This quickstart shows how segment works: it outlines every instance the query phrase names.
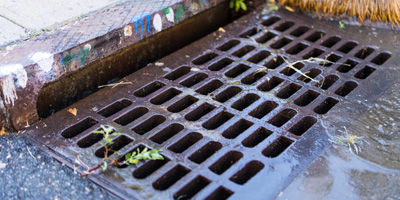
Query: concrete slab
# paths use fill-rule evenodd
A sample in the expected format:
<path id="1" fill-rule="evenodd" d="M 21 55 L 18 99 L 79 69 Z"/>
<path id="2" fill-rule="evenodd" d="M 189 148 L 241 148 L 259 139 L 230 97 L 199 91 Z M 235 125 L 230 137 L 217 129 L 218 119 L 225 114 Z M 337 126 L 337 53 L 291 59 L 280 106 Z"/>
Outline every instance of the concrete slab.
<path id="1" fill-rule="evenodd" d="M 0 17 L 0 47 L 8 45 L 13 41 L 19 40 L 28 36 L 28 34 L 25 29 L 24 29 L 21 27 L 2 17 Z"/>
<path id="2" fill-rule="evenodd" d="M 98 0 L 94 1 L 90 0 L 70 0 L 66 1 L 58 0 L 39 0 L 35 1 L 25 0 L 10 0 L 8 1 L 2 1 L 0 4 L 0 15 L 23 27 L 27 29 L 34 30 L 39 30 L 47 27 L 84 14 L 109 6 L 117 2 L 121 2 L 121 0 Z"/>

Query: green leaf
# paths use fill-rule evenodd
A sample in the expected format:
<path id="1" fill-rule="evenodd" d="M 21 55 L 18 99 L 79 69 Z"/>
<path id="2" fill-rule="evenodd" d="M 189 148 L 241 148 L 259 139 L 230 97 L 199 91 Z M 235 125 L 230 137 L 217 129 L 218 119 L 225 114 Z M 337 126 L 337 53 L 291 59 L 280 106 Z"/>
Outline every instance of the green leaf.
<path id="1" fill-rule="evenodd" d="M 129 153 L 125 155 L 125 160 L 129 160 L 132 155 L 132 153 Z"/>
<path id="2" fill-rule="evenodd" d="M 246 4 L 242 1 L 240 1 L 241 7 L 245 12 L 247 9 L 247 8 Z"/>
<path id="3" fill-rule="evenodd" d="M 230 8 L 234 8 L 235 0 L 231 0 L 230 3 Z"/>
<path id="4" fill-rule="evenodd" d="M 102 171 L 106 171 L 107 169 L 107 162 L 104 162 L 103 164 Z"/>

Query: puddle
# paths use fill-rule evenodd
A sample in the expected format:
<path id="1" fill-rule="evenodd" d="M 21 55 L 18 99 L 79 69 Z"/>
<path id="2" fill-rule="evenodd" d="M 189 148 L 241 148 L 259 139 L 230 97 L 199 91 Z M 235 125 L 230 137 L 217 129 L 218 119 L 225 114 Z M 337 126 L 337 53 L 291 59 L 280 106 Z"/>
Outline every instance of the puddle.
<path id="1" fill-rule="evenodd" d="M 333 145 L 279 195 L 277 199 L 400 199 L 400 158 L 398 155 L 400 148 L 399 124 L 400 120 L 400 95 L 398 92 L 400 88 L 400 83 L 396 83 L 388 90 L 362 115 L 347 128 L 348 133 L 362 137 L 364 141 L 359 144 L 360 149 L 360 153 L 357 155 L 350 152 L 347 147 Z"/>

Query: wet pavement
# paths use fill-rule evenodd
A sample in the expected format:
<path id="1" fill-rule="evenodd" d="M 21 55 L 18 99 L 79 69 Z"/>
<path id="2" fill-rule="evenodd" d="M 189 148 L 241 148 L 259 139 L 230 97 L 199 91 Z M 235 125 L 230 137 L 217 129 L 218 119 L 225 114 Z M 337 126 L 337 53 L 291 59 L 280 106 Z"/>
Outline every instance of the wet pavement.
<path id="1" fill-rule="evenodd" d="M 88 179 L 77 174 L 71 169 L 50 157 L 42 151 L 27 141 L 22 136 L 18 136 L 14 135 L 4 136 L 0 137 L 0 199 L 87 199 L 119 199 L 108 192 L 88 180 Z"/>
<path id="2" fill-rule="evenodd" d="M 400 130 L 400 95 L 398 92 L 400 89 L 400 83 L 396 83 L 379 98 L 377 102 L 355 121 L 351 126 L 347 127 L 348 133 L 362 137 L 361 141 L 358 145 L 360 151 L 358 155 L 349 151 L 348 147 L 333 145 L 306 170 L 289 185 L 280 195 L 278 199 L 394 199 L 400 199 L 400 163 L 399 150 L 400 138 L 399 134 Z"/>

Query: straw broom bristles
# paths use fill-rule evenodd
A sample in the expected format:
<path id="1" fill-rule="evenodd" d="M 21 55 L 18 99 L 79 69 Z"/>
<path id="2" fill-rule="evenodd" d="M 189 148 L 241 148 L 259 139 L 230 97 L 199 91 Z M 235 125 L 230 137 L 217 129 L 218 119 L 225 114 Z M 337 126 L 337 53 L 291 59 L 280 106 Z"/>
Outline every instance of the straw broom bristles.
<path id="1" fill-rule="evenodd" d="M 358 17 L 362 23 L 366 18 L 374 22 L 379 22 L 392 23 L 400 26 L 400 0 L 280 0 L 280 3 L 290 6 L 299 8 L 300 10 L 309 11 L 314 11 L 318 15 L 324 14 L 333 15 L 344 14 Z"/>

